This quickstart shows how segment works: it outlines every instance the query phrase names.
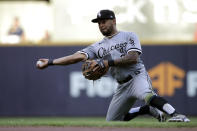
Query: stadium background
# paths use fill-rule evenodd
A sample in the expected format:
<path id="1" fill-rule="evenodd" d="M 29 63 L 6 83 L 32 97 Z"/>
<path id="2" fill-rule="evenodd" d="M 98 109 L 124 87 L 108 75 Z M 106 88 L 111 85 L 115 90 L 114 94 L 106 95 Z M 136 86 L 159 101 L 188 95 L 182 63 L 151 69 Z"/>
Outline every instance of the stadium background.
<path id="1" fill-rule="evenodd" d="M 103 4 L 102 0 L 94 2 L 90 0 L 76 1 L 78 0 L 57 0 L 45 1 L 33 0 L 21 1 L 1 0 L 0 5 L 0 65 L 0 116 L 105 116 L 109 102 L 110 102 L 116 83 L 113 79 L 105 77 L 100 81 L 93 82 L 85 80 L 80 73 L 81 63 L 75 65 L 64 67 L 51 67 L 42 71 L 36 69 L 35 64 L 37 59 L 41 57 L 56 58 L 73 53 L 102 38 L 99 32 L 97 25 L 90 23 L 90 20 L 95 17 L 97 12 L 101 9 L 109 8 L 114 10 L 117 15 L 117 26 L 119 30 L 134 31 L 139 35 L 141 41 L 144 54 L 142 57 L 152 79 L 154 88 L 158 93 L 169 101 L 181 112 L 188 115 L 197 115 L 197 107 L 196 103 L 197 99 L 197 63 L 195 59 L 197 55 L 197 43 L 195 34 L 196 30 L 197 15 L 196 0 L 164 0 L 118 0 L 114 2 L 110 0 Z M 20 18 L 20 22 L 25 32 L 25 40 L 15 39 L 7 35 L 7 31 L 12 23 L 13 18 L 16 17 Z M 143 102 L 137 102 L 137 106 Z M 49 35 L 45 36 L 47 31 Z"/>

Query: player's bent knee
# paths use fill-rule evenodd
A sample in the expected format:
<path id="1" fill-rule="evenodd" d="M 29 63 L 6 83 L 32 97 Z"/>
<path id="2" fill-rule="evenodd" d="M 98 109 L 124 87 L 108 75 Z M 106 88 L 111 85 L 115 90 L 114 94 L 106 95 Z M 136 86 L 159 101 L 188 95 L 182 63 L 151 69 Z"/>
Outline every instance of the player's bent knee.
<path id="1" fill-rule="evenodd" d="M 157 108 L 161 110 L 163 110 L 163 107 L 167 102 L 165 99 L 159 96 L 155 96 L 157 95 L 153 96 L 152 96 L 149 101 L 149 105 L 150 105 Z"/>
<path id="2" fill-rule="evenodd" d="M 110 122 L 108 121 L 116 121 L 116 119 L 114 119 L 107 117 L 106 120 L 106 121 Z"/>
<path id="3" fill-rule="evenodd" d="M 115 119 L 107 118 L 106 117 L 106 121 L 109 121 L 107 122 L 112 121 L 117 121 Z"/>
<path id="4" fill-rule="evenodd" d="M 148 93 L 145 98 L 145 103 L 149 105 L 151 100 L 151 99 L 156 95 L 152 93 Z"/>
<path id="5" fill-rule="evenodd" d="M 107 122 L 112 121 L 124 121 L 120 118 L 110 117 L 106 117 L 106 121 L 109 121 Z"/>

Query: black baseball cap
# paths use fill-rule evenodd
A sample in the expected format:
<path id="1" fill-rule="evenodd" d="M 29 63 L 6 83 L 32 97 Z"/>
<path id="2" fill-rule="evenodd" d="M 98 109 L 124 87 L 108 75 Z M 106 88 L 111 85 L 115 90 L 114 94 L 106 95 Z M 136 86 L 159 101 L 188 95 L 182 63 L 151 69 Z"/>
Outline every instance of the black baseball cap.
<path id="1" fill-rule="evenodd" d="M 92 20 L 93 23 L 97 23 L 99 21 L 97 20 L 106 19 L 115 19 L 115 15 L 113 11 L 109 10 L 102 10 L 97 13 L 97 18 L 93 19 Z"/>

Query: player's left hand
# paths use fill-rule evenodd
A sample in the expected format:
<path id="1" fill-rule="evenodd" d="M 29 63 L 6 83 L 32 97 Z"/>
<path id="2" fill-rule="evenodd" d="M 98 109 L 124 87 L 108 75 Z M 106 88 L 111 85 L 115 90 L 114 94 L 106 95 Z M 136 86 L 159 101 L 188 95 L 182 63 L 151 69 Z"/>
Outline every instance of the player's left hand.
<path id="1" fill-rule="evenodd" d="M 82 72 L 85 78 L 89 80 L 95 80 L 99 79 L 104 75 L 106 74 L 109 68 L 108 66 L 108 62 L 103 60 L 86 60 L 82 66 Z"/>

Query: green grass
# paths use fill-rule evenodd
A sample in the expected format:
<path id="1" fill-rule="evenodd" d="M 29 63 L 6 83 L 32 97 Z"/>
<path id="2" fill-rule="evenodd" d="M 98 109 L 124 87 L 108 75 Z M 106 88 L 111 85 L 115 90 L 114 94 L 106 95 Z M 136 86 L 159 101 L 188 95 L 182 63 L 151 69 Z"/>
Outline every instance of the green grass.
<path id="1" fill-rule="evenodd" d="M 148 117 L 139 117 L 131 121 L 127 122 L 106 122 L 104 117 L 91 117 L 87 118 L 83 117 L 77 118 L 79 117 L 15 117 L 17 118 L 11 117 L 0 117 L 0 126 L 71 126 L 90 127 L 142 127 L 147 128 L 145 127 L 156 128 L 164 128 L 183 127 L 191 128 L 193 127 L 197 127 L 197 117 L 190 117 L 191 122 L 187 123 L 173 122 L 165 122 L 161 123 L 156 120 L 156 119 Z"/>

